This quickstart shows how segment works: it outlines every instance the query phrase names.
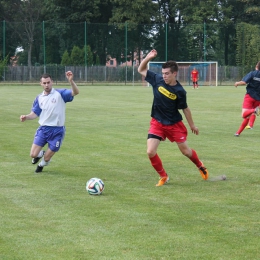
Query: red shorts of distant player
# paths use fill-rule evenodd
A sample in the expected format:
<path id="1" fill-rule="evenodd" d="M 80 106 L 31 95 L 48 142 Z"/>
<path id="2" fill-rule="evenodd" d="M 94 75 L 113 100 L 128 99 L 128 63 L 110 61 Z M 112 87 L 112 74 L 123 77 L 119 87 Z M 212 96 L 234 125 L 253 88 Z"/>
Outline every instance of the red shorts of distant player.
<path id="1" fill-rule="evenodd" d="M 244 109 L 253 109 L 260 105 L 260 101 L 258 101 L 253 98 L 248 94 L 246 94 L 244 98 L 243 104 L 242 107 Z"/>
<path id="2" fill-rule="evenodd" d="M 155 119 L 153 117 L 150 122 L 150 128 L 148 132 L 150 135 L 154 135 L 160 137 L 162 140 L 163 141 L 167 138 L 172 142 L 182 143 L 186 141 L 188 132 L 186 127 L 181 120 L 180 122 L 179 122 L 172 125 L 166 125 L 162 124 Z"/>
<path id="3" fill-rule="evenodd" d="M 194 82 L 197 82 L 198 80 L 198 78 L 192 78 L 193 83 Z"/>

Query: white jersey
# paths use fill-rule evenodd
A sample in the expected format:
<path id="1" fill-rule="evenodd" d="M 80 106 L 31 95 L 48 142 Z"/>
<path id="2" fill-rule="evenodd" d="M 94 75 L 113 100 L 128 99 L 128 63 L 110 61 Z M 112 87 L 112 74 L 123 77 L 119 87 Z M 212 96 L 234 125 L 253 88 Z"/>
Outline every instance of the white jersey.
<path id="1" fill-rule="evenodd" d="M 73 100 L 72 91 L 69 89 L 54 89 L 54 87 L 48 95 L 47 95 L 43 93 L 37 96 L 33 103 L 32 110 L 38 117 L 39 115 L 39 121 L 38 121 L 41 126 L 64 126 L 65 122 L 65 116 L 66 102 L 70 102 Z"/>

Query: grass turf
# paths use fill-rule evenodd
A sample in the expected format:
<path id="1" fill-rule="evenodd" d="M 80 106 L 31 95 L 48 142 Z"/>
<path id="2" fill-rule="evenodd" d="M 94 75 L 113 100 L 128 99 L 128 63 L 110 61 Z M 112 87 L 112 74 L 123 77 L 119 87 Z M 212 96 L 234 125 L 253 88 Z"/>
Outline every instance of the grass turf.
<path id="1" fill-rule="evenodd" d="M 159 177 L 152 168 L 146 155 L 146 137 L 149 124 L 152 99 L 152 88 L 136 86 L 80 86 L 80 93 L 73 102 L 67 104 L 66 135 L 62 148 L 54 157 L 49 166 L 40 174 L 34 174 L 35 166 L 30 163 L 29 152 L 35 131 L 38 126 L 37 120 L 19 123 L 19 115 L 29 113 L 34 98 L 41 90 L 41 86 L 1 86 L 0 171 L 0 222 L 1 226 L 0 241 L 0 259 L 7 259 L 150 259 L 260 259 L 259 198 L 260 193 L 259 160 L 259 139 L 260 129 L 257 117 L 254 130 L 244 130 L 240 137 L 233 137 L 241 122 L 241 104 L 245 91 L 245 87 L 202 87 L 197 90 L 187 87 L 188 101 L 195 123 L 200 128 L 200 135 L 194 136 L 189 129 L 188 143 L 197 153 L 209 170 L 210 181 L 203 181 L 196 167 L 185 157 L 181 155 L 176 145 L 166 141 L 161 143 L 158 152 L 170 177 L 170 182 L 162 187 L 155 187 Z M 85 189 L 85 182 L 92 177 L 99 177 L 105 182 L 105 192 L 100 196 L 89 196 Z M 215 176 L 227 175 L 227 181 L 214 181 Z"/>

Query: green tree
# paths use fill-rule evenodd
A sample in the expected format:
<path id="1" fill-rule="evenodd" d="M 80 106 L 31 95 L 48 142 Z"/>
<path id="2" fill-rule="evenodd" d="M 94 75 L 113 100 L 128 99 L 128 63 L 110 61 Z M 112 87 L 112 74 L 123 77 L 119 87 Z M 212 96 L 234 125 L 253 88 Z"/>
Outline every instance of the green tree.
<path id="1" fill-rule="evenodd" d="M 48 19 L 54 21 L 62 21 L 68 23 L 77 23 L 85 21 L 91 23 L 107 23 L 109 18 L 111 17 L 112 11 L 112 6 L 109 0 L 91 0 L 93 1 L 85 0 L 45 0 L 45 5 L 46 13 L 48 13 Z"/>
<path id="2" fill-rule="evenodd" d="M 234 7 L 238 5 L 243 7 L 239 10 L 238 9 L 239 15 L 239 20 L 242 22 L 244 22 L 252 24 L 259 24 L 260 22 L 260 5 L 258 0 L 237 0 L 235 4 L 234 3 Z"/>
<path id="3" fill-rule="evenodd" d="M 61 65 L 68 66 L 66 65 L 71 65 L 70 55 L 69 54 L 67 50 L 63 53 L 61 61 Z"/>
<path id="4" fill-rule="evenodd" d="M 2 8 L 4 12 L 3 15 L 4 19 L 9 22 L 9 24 L 12 28 L 13 32 L 20 38 L 20 42 L 18 42 L 16 47 L 22 45 L 25 50 L 26 50 L 28 59 L 27 59 L 29 70 L 29 78 L 31 79 L 32 51 L 33 53 L 35 41 L 41 37 L 36 37 L 37 33 L 37 23 L 41 17 L 41 11 L 43 7 L 43 0 L 28 0 L 24 1 L 14 0 L 7 1 L 5 0 L 0 2 Z"/>
<path id="5" fill-rule="evenodd" d="M 155 15 L 154 14 L 157 10 L 157 5 L 154 1 L 150 0 L 137 0 L 133 1 L 129 0 L 110 0 L 113 5 L 113 11 L 112 9 L 113 14 L 111 18 L 109 20 L 110 23 L 121 23 L 121 28 L 124 28 L 124 24 L 126 21 L 129 25 L 129 29 L 134 28 L 136 28 L 138 24 L 146 24 L 151 22 L 151 18 Z"/>
<path id="6" fill-rule="evenodd" d="M 96 55 L 95 60 L 95 65 L 98 65 L 96 66 L 100 65 L 100 60 L 98 55 Z"/>
<path id="7" fill-rule="evenodd" d="M 4 79 L 4 72 L 8 63 L 9 57 L 10 56 L 6 56 L 3 60 L 0 60 L 0 80 Z"/>
<path id="8" fill-rule="evenodd" d="M 107 39 L 108 35 L 107 24 L 112 14 L 112 3 L 108 0 L 95 0 L 91 1 L 85 0 L 45 0 L 46 6 L 49 22 L 57 24 L 57 20 L 66 23 L 66 26 L 60 30 L 57 30 L 57 26 L 54 25 L 52 29 L 49 30 L 49 34 L 55 37 L 55 43 L 48 42 L 49 45 L 55 44 L 52 49 L 59 47 L 60 51 L 60 56 L 67 49 L 70 53 L 74 45 L 83 47 L 85 43 L 85 24 L 87 27 L 87 45 L 90 45 L 91 49 L 99 55 L 101 64 L 105 64 L 106 59 Z M 58 34 L 59 37 L 54 36 Z"/>
<path id="9" fill-rule="evenodd" d="M 84 65 L 84 50 L 79 48 L 78 46 L 74 46 L 71 52 L 70 58 L 71 64 L 72 65 Z"/>
<path id="10" fill-rule="evenodd" d="M 253 25 L 246 23 L 239 23 L 237 26 L 237 34 L 236 41 L 237 45 L 236 52 L 236 57 L 237 65 L 241 66 L 242 68 L 242 72 L 243 74 L 250 70 L 254 69 L 255 65 L 260 59 L 260 44 L 259 46 L 260 39 L 260 27 L 257 25 Z"/>
<path id="11" fill-rule="evenodd" d="M 84 55 L 86 50 L 87 61 L 87 65 L 89 66 L 93 65 L 94 61 L 93 58 L 93 54 L 91 50 L 91 48 L 88 44 L 86 47 L 86 48 L 87 49 L 83 48 Z"/>
<path id="12" fill-rule="evenodd" d="M 119 61 L 124 62 L 130 57 L 131 60 L 134 60 L 134 53 L 138 53 L 139 62 L 141 58 L 141 51 L 145 51 L 150 49 L 153 45 L 153 40 L 149 34 L 151 27 L 150 25 L 154 22 L 154 15 L 158 10 L 158 3 L 151 0 L 138 0 L 134 1 L 128 0 L 111 0 L 112 6 L 113 4 L 112 16 L 109 21 L 111 25 L 115 25 L 115 28 L 111 30 L 111 34 L 109 38 L 109 53 Z M 125 41 L 127 36 L 127 45 Z M 115 39 L 116 44 L 113 43 Z"/>

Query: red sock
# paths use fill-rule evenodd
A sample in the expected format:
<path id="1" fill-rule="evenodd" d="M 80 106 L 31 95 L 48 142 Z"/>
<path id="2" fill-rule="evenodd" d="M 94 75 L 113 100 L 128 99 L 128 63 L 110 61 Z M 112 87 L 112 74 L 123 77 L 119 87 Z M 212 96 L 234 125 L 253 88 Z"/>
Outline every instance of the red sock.
<path id="1" fill-rule="evenodd" d="M 162 162 L 159 156 L 158 155 L 157 153 L 154 157 L 150 158 L 149 157 L 152 167 L 153 165 L 153 167 L 157 172 L 160 176 L 161 177 L 166 177 L 167 175 L 167 174 L 164 169 L 162 163 Z"/>
<path id="2" fill-rule="evenodd" d="M 255 112 L 255 109 L 249 109 L 243 113 L 242 117 L 245 118 L 249 116 Z"/>
<path id="3" fill-rule="evenodd" d="M 255 114 L 251 114 L 250 118 L 249 119 L 249 125 L 252 129 L 253 128 L 256 117 L 256 115 Z"/>
<path id="4" fill-rule="evenodd" d="M 202 163 L 199 159 L 197 154 L 195 150 L 192 149 L 192 156 L 189 158 L 198 168 L 202 166 Z"/>
<path id="5" fill-rule="evenodd" d="M 237 132 L 235 133 L 240 134 L 242 132 L 247 125 L 249 121 L 249 118 L 244 118 L 244 120 L 243 120 L 241 125 Z"/>

